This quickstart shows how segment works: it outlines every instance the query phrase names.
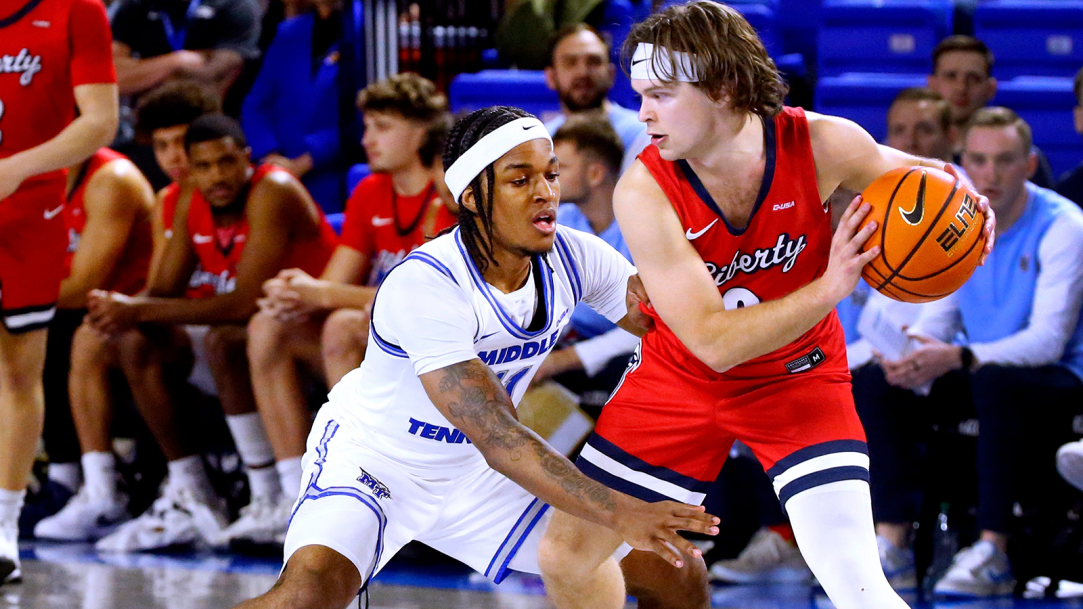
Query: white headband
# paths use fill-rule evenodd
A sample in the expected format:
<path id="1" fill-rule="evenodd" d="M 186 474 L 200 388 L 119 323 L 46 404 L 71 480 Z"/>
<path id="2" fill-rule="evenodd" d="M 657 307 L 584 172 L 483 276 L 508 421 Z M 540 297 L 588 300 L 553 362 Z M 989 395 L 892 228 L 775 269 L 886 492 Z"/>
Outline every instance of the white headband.
<path id="1" fill-rule="evenodd" d="M 552 146 L 552 139 L 542 123 L 536 117 L 526 117 L 514 120 L 500 127 L 483 137 L 454 162 L 445 173 L 445 182 L 457 203 L 461 203 L 460 198 L 462 193 L 479 174 L 489 165 L 520 144 L 536 139 L 547 139 Z"/>
<path id="2" fill-rule="evenodd" d="M 652 44 L 640 43 L 633 54 L 630 69 L 630 80 L 650 80 L 658 83 L 671 81 L 686 82 L 699 82 L 692 59 L 694 55 L 678 51 L 671 51 L 663 47 L 656 47 Z"/>

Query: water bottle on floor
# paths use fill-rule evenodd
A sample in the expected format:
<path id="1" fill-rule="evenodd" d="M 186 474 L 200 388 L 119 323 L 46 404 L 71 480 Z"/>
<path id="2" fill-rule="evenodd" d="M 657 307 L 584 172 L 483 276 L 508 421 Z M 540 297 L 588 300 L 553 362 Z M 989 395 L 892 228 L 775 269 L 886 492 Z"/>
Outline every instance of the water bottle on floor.
<path id="1" fill-rule="evenodd" d="M 945 502 L 941 504 L 932 535 L 932 561 L 926 573 L 922 586 L 926 593 L 932 593 L 933 588 L 939 579 L 946 573 L 952 562 L 953 558 L 959 549 L 958 535 L 957 530 L 949 526 L 949 504 Z"/>

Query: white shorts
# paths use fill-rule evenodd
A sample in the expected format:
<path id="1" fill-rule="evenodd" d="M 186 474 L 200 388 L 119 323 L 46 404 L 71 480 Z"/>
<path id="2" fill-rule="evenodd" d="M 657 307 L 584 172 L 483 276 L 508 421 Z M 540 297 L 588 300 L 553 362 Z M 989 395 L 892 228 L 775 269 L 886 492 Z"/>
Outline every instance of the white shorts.
<path id="1" fill-rule="evenodd" d="M 394 462 L 363 445 L 327 413 L 332 409 L 325 406 L 315 420 L 304 459 L 304 480 L 309 481 L 295 504 L 284 545 L 284 563 L 303 546 L 320 545 L 336 551 L 354 563 L 365 585 L 408 542 L 416 540 L 462 562 L 499 584 L 511 570 L 538 574 L 537 546 L 551 512 L 550 507 L 486 464 L 438 477 L 443 472 L 432 472 L 429 477 Z"/>

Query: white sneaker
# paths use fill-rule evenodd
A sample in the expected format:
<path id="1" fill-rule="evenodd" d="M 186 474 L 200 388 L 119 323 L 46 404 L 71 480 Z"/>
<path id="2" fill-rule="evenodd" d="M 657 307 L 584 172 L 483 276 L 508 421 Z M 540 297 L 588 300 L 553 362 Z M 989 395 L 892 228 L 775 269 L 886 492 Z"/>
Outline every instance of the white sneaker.
<path id="1" fill-rule="evenodd" d="M 227 548 L 232 541 L 243 540 L 261 544 L 280 543 L 284 540 L 292 509 L 293 502 L 283 497 L 275 499 L 264 497 L 255 497 L 248 506 L 242 508 L 238 519 L 221 532 L 214 545 L 220 548 Z"/>
<path id="2" fill-rule="evenodd" d="M 0 585 L 21 580 L 21 568 L 18 551 L 18 529 L 17 522 L 13 520 L 8 522 L 0 522 Z"/>
<path id="3" fill-rule="evenodd" d="M 119 527 L 114 533 L 97 542 L 96 549 L 103 552 L 127 552 L 159 549 L 175 546 L 212 544 L 226 525 L 225 502 L 217 497 L 208 502 L 201 500 L 188 488 L 171 485 L 167 483 L 162 494 L 143 515 Z"/>
<path id="4" fill-rule="evenodd" d="M 746 547 L 736 559 L 718 561 L 710 567 L 710 576 L 712 580 L 733 583 L 806 583 L 812 581 L 813 575 L 796 546 L 786 541 L 777 533 L 766 528 L 762 528 L 755 533 Z"/>
<path id="5" fill-rule="evenodd" d="M 893 589 L 898 590 L 914 590 L 917 586 L 917 577 L 915 559 L 912 549 L 905 549 L 899 548 L 882 536 L 877 535 L 876 539 L 881 563 L 884 573 Z"/>
<path id="6" fill-rule="evenodd" d="M 1057 469 L 1060 474 L 1065 480 L 1078 489 L 1083 490 L 1083 440 L 1063 444 L 1057 452 L 1056 463 Z"/>
<path id="7" fill-rule="evenodd" d="M 104 537 L 112 532 L 123 523 L 132 518 L 127 511 L 127 497 L 115 492 L 112 497 L 93 497 L 85 485 L 69 501 L 59 512 L 38 522 L 33 529 L 36 538 L 63 541 L 93 541 Z"/>
<path id="8" fill-rule="evenodd" d="M 958 552 L 947 572 L 934 588 L 936 594 L 949 596 L 986 597 L 1009 595 L 1014 591 L 1016 582 L 1007 555 L 989 541 L 979 541 L 973 545 Z"/>

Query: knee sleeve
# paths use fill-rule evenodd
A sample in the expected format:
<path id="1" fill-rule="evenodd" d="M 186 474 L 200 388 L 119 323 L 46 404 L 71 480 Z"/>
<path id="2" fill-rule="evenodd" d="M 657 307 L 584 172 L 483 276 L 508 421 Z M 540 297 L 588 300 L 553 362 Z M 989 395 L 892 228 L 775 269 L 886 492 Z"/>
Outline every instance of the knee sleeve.
<path id="1" fill-rule="evenodd" d="M 875 536 L 868 483 L 860 480 L 842 480 L 801 491 L 789 498 L 784 507 L 790 519 L 798 545 L 806 561 L 831 600 L 838 609 L 907 609 L 907 605 L 890 586 L 881 567 Z"/>

